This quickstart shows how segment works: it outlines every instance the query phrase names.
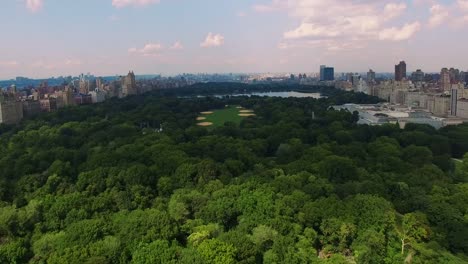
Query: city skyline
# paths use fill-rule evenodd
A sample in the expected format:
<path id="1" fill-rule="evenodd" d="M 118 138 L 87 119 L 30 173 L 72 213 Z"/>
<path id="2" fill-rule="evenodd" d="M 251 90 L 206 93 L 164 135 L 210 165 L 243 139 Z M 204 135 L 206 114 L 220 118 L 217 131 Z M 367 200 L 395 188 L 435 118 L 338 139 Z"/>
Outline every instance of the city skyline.
<path id="1" fill-rule="evenodd" d="M 420 69 L 426 72 L 439 72 L 442 67 L 468 68 L 463 50 L 468 21 L 468 0 L 445 0 L 381 1 L 357 0 L 331 1 L 303 0 L 285 1 L 279 0 L 231 1 L 208 0 L 201 2 L 158 0 L 102 0 L 98 1 L 16 0 L 5 0 L 0 11 L 0 28 L 6 37 L 0 44 L 0 79 L 9 79 L 19 76 L 42 78 L 53 76 L 77 75 L 82 72 L 91 72 L 99 76 L 109 76 L 126 72 L 131 69 L 142 74 L 176 74 L 186 72 L 315 72 L 319 65 L 333 65 L 337 72 L 365 72 L 369 69 L 379 72 L 392 72 L 395 63 L 404 59 L 408 64 L 408 73 Z"/>

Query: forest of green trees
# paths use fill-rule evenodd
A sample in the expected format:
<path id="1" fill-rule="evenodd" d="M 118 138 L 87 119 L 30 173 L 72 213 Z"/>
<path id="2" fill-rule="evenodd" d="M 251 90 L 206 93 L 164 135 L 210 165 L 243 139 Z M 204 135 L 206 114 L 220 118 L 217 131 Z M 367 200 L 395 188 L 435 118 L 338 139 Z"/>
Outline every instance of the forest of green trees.
<path id="1" fill-rule="evenodd" d="M 93 264 L 116 263 L 183 263 L 187 264 L 274 263 L 468 263 L 468 155 L 468 124 L 436 130 L 429 126 L 409 125 L 402 131 L 397 125 L 373 126 L 356 125 L 358 114 L 330 109 L 332 105 L 346 103 L 377 103 L 379 99 L 361 94 L 344 92 L 324 87 L 296 87 L 289 85 L 222 84 L 199 84 L 191 87 L 159 91 L 95 105 L 68 108 L 27 120 L 16 126 L 0 126 L 0 263 L 84 263 Z M 221 108 L 226 105 L 238 105 L 254 110 L 257 116 L 244 119 L 240 125 L 229 123 L 217 128 L 196 127 L 198 112 Z M 295 89 L 324 92 L 329 98 L 205 97 L 193 96 L 253 91 L 288 90 Z"/>

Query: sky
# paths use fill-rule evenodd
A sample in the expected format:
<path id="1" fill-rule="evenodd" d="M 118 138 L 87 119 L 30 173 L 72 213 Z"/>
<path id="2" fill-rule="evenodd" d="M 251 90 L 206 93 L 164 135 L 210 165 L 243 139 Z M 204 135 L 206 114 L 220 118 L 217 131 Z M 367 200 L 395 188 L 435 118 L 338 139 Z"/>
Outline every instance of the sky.
<path id="1" fill-rule="evenodd" d="M 0 80 L 22 76 L 34 78 L 91 73 L 98 76 L 122 74 L 132 70 L 137 74 L 217 73 L 280 72 L 317 72 L 321 64 L 334 66 L 336 72 L 364 72 L 370 69 L 379 72 L 392 72 L 395 64 L 404 59 L 407 63 L 409 72 L 418 69 L 428 72 L 437 72 L 443 67 L 455 67 L 468 70 L 468 54 L 465 50 L 468 42 L 468 0 L 246 0 L 1 0 L 0 17 Z"/>

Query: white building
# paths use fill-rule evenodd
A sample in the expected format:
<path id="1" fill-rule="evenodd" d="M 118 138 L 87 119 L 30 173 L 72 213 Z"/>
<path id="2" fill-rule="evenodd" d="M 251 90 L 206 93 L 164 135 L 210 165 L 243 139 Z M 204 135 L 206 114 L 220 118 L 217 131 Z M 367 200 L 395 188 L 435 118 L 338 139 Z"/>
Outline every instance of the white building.
<path id="1" fill-rule="evenodd" d="M 429 125 L 437 129 L 438 129 L 447 125 L 454 125 L 463 123 L 464 120 L 457 118 L 444 118 L 432 116 L 430 112 L 419 110 L 413 110 L 409 108 L 388 104 L 366 105 L 348 104 L 338 106 L 333 106 L 334 109 L 340 110 L 344 109 L 352 113 L 356 111 L 359 113 L 359 119 L 358 124 L 377 125 L 381 125 L 390 123 L 393 124 L 399 124 L 400 128 L 404 128 L 408 123 L 423 124 Z M 467 110 L 468 108 L 468 99 L 467 101 Z"/>
<path id="2" fill-rule="evenodd" d="M 456 110 L 457 117 L 463 118 L 467 118 L 468 120 L 468 100 L 466 99 L 460 99 L 462 100 L 458 100 L 457 105 L 457 112 Z"/>
<path id="3" fill-rule="evenodd" d="M 98 89 L 95 90 L 88 93 L 90 94 L 92 99 L 92 103 L 99 103 L 105 101 L 106 97 L 106 93 Z"/>

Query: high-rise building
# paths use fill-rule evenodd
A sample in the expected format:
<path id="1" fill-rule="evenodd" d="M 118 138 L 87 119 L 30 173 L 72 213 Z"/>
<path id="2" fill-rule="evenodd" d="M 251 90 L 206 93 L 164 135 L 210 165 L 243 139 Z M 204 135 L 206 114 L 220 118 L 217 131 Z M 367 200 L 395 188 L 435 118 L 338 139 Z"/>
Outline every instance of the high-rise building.
<path id="1" fill-rule="evenodd" d="M 424 81 L 427 82 L 433 82 L 435 81 L 434 76 L 434 74 L 426 73 L 424 77 Z"/>
<path id="2" fill-rule="evenodd" d="M 326 66 L 325 65 L 321 65 L 320 68 L 320 81 L 324 81 L 325 79 L 325 70 Z"/>
<path id="3" fill-rule="evenodd" d="M 457 102 L 457 113 L 456 111 L 457 117 L 465 118 L 468 119 L 468 100 L 466 99 L 462 99 Z"/>
<path id="4" fill-rule="evenodd" d="M 334 68 L 332 67 L 325 67 L 324 70 L 324 79 L 322 80 L 327 81 L 333 81 L 334 79 Z"/>
<path id="5" fill-rule="evenodd" d="M 89 94 L 90 94 L 92 99 L 92 103 L 99 103 L 105 101 L 105 93 L 99 89 L 96 88 L 94 91 L 90 91 Z"/>
<path id="6" fill-rule="evenodd" d="M 414 82 L 422 82 L 424 81 L 424 77 L 425 77 L 424 73 L 421 69 L 417 69 L 415 73 L 414 71 L 411 76 L 411 80 Z"/>
<path id="7" fill-rule="evenodd" d="M 459 77 L 460 73 L 459 69 L 450 68 L 449 70 L 450 78 L 451 83 L 458 83 L 459 81 Z"/>
<path id="8" fill-rule="evenodd" d="M 46 98 L 39 100 L 40 104 L 40 107 L 41 111 L 46 112 L 52 112 L 56 110 L 57 110 L 57 99 L 52 97 L 47 97 L 49 98 Z"/>
<path id="9" fill-rule="evenodd" d="M 367 82 L 375 82 L 376 75 L 374 71 L 371 68 L 367 74 Z"/>
<path id="10" fill-rule="evenodd" d="M 452 88 L 451 91 L 451 100 L 450 111 L 451 116 L 457 116 L 457 112 L 458 94 L 458 89 L 456 88 Z"/>
<path id="11" fill-rule="evenodd" d="M 19 122 L 23 117 L 23 107 L 21 102 L 17 100 L 15 96 L 11 94 L 1 93 L 0 96 L 0 123 L 10 124 L 14 124 Z"/>
<path id="12" fill-rule="evenodd" d="M 96 78 L 96 88 L 98 89 L 102 89 L 104 84 L 103 79 L 101 77 L 97 77 L 99 78 Z"/>
<path id="13" fill-rule="evenodd" d="M 129 95 L 133 95 L 137 94 L 137 90 L 135 76 L 133 72 L 134 71 L 130 71 L 127 76 L 123 77 L 122 78 L 122 97 L 125 97 Z"/>
<path id="14" fill-rule="evenodd" d="M 34 116 L 40 113 L 41 112 L 40 103 L 39 101 L 35 100 L 26 100 L 22 102 L 23 110 L 23 114 L 25 117 L 29 117 Z"/>
<path id="15" fill-rule="evenodd" d="M 79 85 L 79 92 L 82 94 L 88 94 L 90 88 L 89 81 L 84 75 L 85 74 L 81 74 L 80 76 Z"/>
<path id="16" fill-rule="evenodd" d="M 67 85 L 64 90 L 62 94 L 62 99 L 64 106 L 70 106 L 75 105 L 74 95 L 73 88 L 68 85 Z"/>
<path id="17" fill-rule="evenodd" d="M 360 83 L 361 77 L 358 73 L 355 73 L 351 75 L 351 82 L 353 86 L 354 87 L 355 87 Z"/>
<path id="18" fill-rule="evenodd" d="M 353 80 L 353 75 L 355 74 L 351 73 L 347 73 L 346 76 L 346 81 L 348 82 L 352 82 Z"/>
<path id="19" fill-rule="evenodd" d="M 406 65 L 405 61 L 399 61 L 401 62 L 397 65 L 395 65 L 395 80 L 397 81 L 401 81 L 405 78 L 407 77 L 406 72 Z"/>
<path id="20" fill-rule="evenodd" d="M 459 76 L 461 84 L 462 83 L 466 83 L 468 78 L 468 76 L 467 72 L 461 71 Z"/>
<path id="21" fill-rule="evenodd" d="M 451 86 L 450 73 L 448 69 L 447 68 L 443 68 L 441 71 L 440 78 L 440 84 L 441 88 L 445 91 L 449 91 Z"/>

